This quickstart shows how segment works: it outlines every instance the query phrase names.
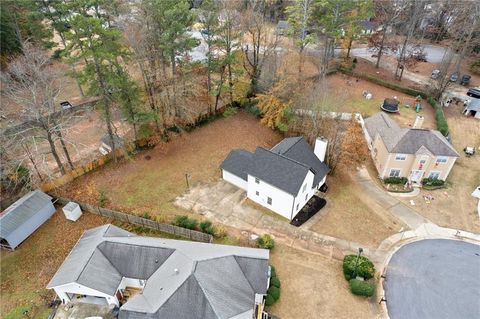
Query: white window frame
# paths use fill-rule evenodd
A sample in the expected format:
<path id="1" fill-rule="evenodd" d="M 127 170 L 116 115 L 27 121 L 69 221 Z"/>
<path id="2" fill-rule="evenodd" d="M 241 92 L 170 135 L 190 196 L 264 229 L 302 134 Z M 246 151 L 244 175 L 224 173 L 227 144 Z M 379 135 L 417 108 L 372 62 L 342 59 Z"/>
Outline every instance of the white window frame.
<path id="1" fill-rule="evenodd" d="M 255 176 L 255 182 L 256 184 L 260 184 L 260 182 L 259 178 L 256 178 Z"/>
<path id="2" fill-rule="evenodd" d="M 407 154 L 405 154 L 397 153 L 395 156 L 395 160 L 398 161 L 405 161 L 407 157 Z"/>
<path id="3" fill-rule="evenodd" d="M 428 178 L 432 178 L 431 175 L 433 174 L 437 174 L 439 175 L 435 178 L 433 179 L 440 179 L 441 173 L 443 172 L 439 171 L 430 171 L 428 175 Z"/>
<path id="4" fill-rule="evenodd" d="M 438 156 L 436 159 L 436 164 L 446 164 L 448 161 L 448 157 L 446 156 Z"/>
<path id="5" fill-rule="evenodd" d="M 401 169 L 395 168 L 391 168 L 389 172 L 389 177 L 400 177 L 401 173 Z M 398 171 L 398 175 L 392 175 L 392 171 Z"/>
<path id="6" fill-rule="evenodd" d="M 267 197 L 267 203 L 268 205 L 272 205 L 273 201 L 271 197 Z"/>
<path id="7" fill-rule="evenodd" d="M 303 187 L 302 193 L 303 192 L 307 191 L 306 190 L 307 185 L 306 183 Z"/>

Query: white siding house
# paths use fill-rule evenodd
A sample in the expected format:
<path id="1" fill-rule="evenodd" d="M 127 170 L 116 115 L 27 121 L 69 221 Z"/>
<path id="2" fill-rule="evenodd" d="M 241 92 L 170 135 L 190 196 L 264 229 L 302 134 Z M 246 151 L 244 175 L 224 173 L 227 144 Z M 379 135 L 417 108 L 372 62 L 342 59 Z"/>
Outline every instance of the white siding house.
<path id="1" fill-rule="evenodd" d="M 327 143 L 325 139 L 317 139 L 314 151 L 302 137 L 286 138 L 270 150 L 259 147 L 252 153 L 242 150 L 233 150 L 221 164 L 222 178 L 226 181 L 246 191 L 249 199 L 292 221 L 295 216 L 325 183 L 328 168 L 323 162 L 325 156 Z"/>

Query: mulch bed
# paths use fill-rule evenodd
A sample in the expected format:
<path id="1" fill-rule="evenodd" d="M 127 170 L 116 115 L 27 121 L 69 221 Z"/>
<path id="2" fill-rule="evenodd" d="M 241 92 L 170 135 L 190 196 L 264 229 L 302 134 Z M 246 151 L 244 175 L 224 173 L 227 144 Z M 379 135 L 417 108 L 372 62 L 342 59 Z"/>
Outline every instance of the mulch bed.
<path id="1" fill-rule="evenodd" d="M 294 217 L 290 223 L 290 224 L 298 227 L 305 223 L 307 221 L 319 211 L 327 204 L 326 200 L 317 196 L 313 196 L 306 204 L 298 214 Z"/>

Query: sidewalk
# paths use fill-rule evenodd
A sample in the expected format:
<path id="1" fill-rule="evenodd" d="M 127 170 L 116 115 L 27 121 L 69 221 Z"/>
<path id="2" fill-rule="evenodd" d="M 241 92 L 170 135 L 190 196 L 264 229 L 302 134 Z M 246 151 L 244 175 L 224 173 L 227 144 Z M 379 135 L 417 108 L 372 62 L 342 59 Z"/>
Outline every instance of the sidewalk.
<path id="1" fill-rule="evenodd" d="M 378 187 L 372 179 L 366 168 L 363 168 L 359 170 L 355 174 L 356 181 L 364 187 L 373 199 L 383 208 L 387 211 L 401 220 L 412 229 L 417 229 L 421 225 L 425 223 L 430 223 L 432 222 L 419 214 L 414 210 L 401 202 L 397 199 L 388 194 L 388 192 Z"/>

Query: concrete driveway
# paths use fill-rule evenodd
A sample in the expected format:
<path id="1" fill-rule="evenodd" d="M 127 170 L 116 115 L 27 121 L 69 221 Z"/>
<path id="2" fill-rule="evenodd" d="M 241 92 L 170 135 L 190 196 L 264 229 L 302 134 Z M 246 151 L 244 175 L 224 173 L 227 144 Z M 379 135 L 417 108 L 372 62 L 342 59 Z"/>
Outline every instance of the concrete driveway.
<path id="1" fill-rule="evenodd" d="M 386 276 L 384 287 L 386 295 L 388 312 L 390 319 L 407 319 L 411 318 L 422 319 L 446 319 L 457 318 L 461 319 L 480 318 L 480 246 L 474 244 L 453 240 L 433 239 L 420 241 L 405 245 L 393 255 L 387 267 Z"/>

